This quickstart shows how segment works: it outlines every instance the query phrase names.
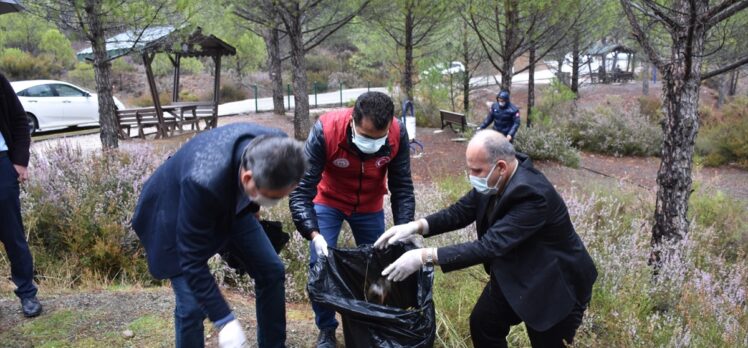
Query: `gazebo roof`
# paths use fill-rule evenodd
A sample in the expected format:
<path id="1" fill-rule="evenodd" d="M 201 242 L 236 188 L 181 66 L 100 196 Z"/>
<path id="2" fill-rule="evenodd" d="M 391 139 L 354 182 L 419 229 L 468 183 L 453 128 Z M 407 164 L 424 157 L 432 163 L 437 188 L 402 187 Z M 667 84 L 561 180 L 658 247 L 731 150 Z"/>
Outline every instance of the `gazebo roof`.
<path id="1" fill-rule="evenodd" d="M 133 30 L 124 32 L 109 38 L 106 41 L 106 48 L 108 57 L 117 57 L 129 53 L 132 49 L 136 50 L 154 41 L 166 36 L 174 31 L 174 27 L 170 26 L 160 26 L 158 27 L 152 27 L 148 28 L 143 31 Z M 82 50 L 78 51 L 76 55 L 79 60 L 88 59 L 93 59 L 93 52 L 91 46 Z"/>
<path id="2" fill-rule="evenodd" d="M 218 56 L 235 55 L 237 49 L 213 35 L 206 35 L 202 33 L 202 28 L 198 27 L 189 34 L 183 30 L 174 31 L 147 44 L 141 50 L 147 53 L 169 53 L 178 54 L 182 56 L 191 57 Z"/>
<path id="3" fill-rule="evenodd" d="M 588 55 L 606 55 L 613 52 L 626 53 L 635 53 L 636 51 L 623 45 L 619 43 L 611 43 L 605 44 L 598 42 L 590 48 L 587 52 Z"/>

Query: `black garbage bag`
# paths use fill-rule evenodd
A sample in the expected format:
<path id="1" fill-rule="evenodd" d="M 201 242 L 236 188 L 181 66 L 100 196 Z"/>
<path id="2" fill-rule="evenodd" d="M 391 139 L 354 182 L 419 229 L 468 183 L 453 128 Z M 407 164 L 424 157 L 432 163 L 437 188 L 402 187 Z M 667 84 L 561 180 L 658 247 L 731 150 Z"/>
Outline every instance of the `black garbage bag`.
<path id="1" fill-rule="evenodd" d="M 394 261 L 406 251 L 415 248 L 412 244 L 397 244 L 384 250 L 375 249 L 370 245 L 364 245 L 354 249 L 329 249 L 329 257 L 322 257 L 310 270 L 308 289 L 310 300 L 329 306 L 341 314 L 346 348 L 393 347 L 432 347 L 435 337 L 435 328 L 434 307 L 432 299 L 433 266 L 426 266 L 403 281 L 391 283 L 381 276 L 381 271 Z"/>

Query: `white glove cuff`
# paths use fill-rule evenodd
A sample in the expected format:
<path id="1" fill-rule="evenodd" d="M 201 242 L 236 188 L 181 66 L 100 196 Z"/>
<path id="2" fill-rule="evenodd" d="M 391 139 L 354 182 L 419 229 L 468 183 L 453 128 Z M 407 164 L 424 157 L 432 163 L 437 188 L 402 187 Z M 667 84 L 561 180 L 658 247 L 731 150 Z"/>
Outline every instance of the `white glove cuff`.
<path id="1" fill-rule="evenodd" d="M 429 227 L 428 222 L 426 219 L 421 218 L 415 222 L 419 224 L 419 234 L 423 235 L 423 236 L 427 235 L 429 231 Z"/>

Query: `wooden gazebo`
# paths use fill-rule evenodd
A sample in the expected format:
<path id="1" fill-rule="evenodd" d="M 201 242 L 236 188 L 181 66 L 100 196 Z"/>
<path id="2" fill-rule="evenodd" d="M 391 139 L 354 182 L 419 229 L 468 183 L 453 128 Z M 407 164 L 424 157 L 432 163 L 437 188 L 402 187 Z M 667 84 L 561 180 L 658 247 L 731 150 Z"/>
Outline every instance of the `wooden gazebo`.
<path id="1" fill-rule="evenodd" d="M 180 128 L 185 124 L 190 124 L 199 130 L 199 120 L 205 120 L 205 128 L 213 128 L 217 126 L 218 105 L 220 97 L 220 80 L 221 56 L 236 55 L 236 49 L 215 36 L 203 34 L 200 27 L 188 34 L 183 31 L 175 31 L 145 45 L 141 51 L 144 64 L 158 122 L 157 136 L 164 137 L 169 136 L 169 129 Z M 201 103 L 179 102 L 180 65 L 182 57 L 211 57 L 214 63 L 213 101 L 209 103 Z M 161 105 L 153 71 L 151 65 L 157 53 L 166 53 L 174 68 L 172 96 L 172 103 L 168 105 Z M 164 116 L 164 112 L 168 112 L 174 117 L 167 121 Z"/>
<path id="2" fill-rule="evenodd" d="M 625 82 L 633 79 L 635 64 L 633 63 L 636 51 L 621 44 L 615 43 L 598 43 L 592 47 L 586 52 L 590 76 L 593 83 Z M 626 65 L 625 69 L 620 69 L 617 62 L 619 54 L 626 54 Z M 600 63 L 597 71 L 593 71 L 590 57 L 599 57 Z M 606 57 L 612 53 L 614 54 L 610 72 L 606 66 Z"/>

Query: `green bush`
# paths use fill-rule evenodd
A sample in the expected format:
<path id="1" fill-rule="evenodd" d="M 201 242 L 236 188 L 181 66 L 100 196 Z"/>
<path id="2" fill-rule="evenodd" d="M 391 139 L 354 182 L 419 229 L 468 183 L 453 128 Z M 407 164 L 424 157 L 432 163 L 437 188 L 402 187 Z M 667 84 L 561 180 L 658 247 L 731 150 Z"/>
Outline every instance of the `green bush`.
<path id="1" fill-rule="evenodd" d="M 450 110 L 450 103 L 448 86 L 443 83 L 441 74 L 424 74 L 415 88 L 416 97 L 415 100 L 415 106 L 417 126 L 424 127 L 430 127 L 435 128 L 440 126 L 440 118 L 439 109 Z"/>
<path id="2" fill-rule="evenodd" d="M 152 68 L 153 72 L 156 77 L 168 76 L 174 73 L 174 67 L 166 54 L 157 54 L 152 63 Z M 204 69 L 204 66 L 199 59 L 190 57 L 185 57 L 180 59 L 180 74 L 188 75 L 201 73 Z"/>
<path id="3" fill-rule="evenodd" d="M 723 110 L 722 121 L 719 123 L 715 122 L 709 123 L 702 128 L 699 133 L 696 140 L 696 153 L 703 157 L 703 164 L 709 166 L 717 166 L 730 163 L 734 163 L 744 168 L 748 168 L 748 127 L 748 97 L 739 97 L 729 104 L 726 105 Z"/>
<path id="4" fill-rule="evenodd" d="M 529 128 L 523 128 L 517 135 L 515 141 L 515 146 L 518 151 L 525 153 L 530 156 L 533 160 L 549 160 L 556 161 L 564 165 L 571 167 L 578 167 L 580 162 L 580 155 L 578 150 L 574 148 L 570 139 L 562 132 L 544 128 L 540 124 Z"/>
<path id="5" fill-rule="evenodd" d="M 201 99 L 197 96 L 187 91 L 180 91 L 179 96 L 179 100 L 183 102 L 196 102 L 200 100 Z"/>
<path id="6" fill-rule="evenodd" d="M 145 93 L 137 97 L 131 98 L 127 104 L 128 105 L 132 105 L 135 107 L 146 107 L 153 106 L 153 99 L 150 93 Z M 161 105 L 167 105 L 171 103 L 172 97 L 171 93 L 167 91 L 163 91 L 159 93 L 159 100 Z"/>
<path id="7" fill-rule="evenodd" d="M 574 106 L 573 102 L 576 98 L 576 94 L 567 86 L 554 77 L 549 85 L 539 88 L 539 92 L 542 96 L 533 112 L 533 122 L 543 124 L 547 129 L 552 123 L 573 113 Z"/>
<path id="8" fill-rule="evenodd" d="M 242 100 L 249 98 L 249 94 L 241 89 L 242 88 L 230 83 L 228 83 L 221 86 L 220 91 L 220 103 L 224 103 Z"/>
<path id="9" fill-rule="evenodd" d="M 309 83 L 310 93 L 313 93 L 312 89 L 315 82 L 317 87 L 317 92 L 323 92 L 339 88 L 338 87 L 336 79 L 332 85 L 328 82 L 332 73 L 340 71 L 340 63 L 332 56 L 318 53 L 318 54 L 309 54 L 306 59 L 307 69 L 307 75 Z"/>
<path id="10" fill-rule="evenodd" d="M 76 60 L 75 57 L 75 53 L 72 48 L 70 41 L 57 29 L 49 29 L 42 34 L 39 48 L 42 53 L 49 55 L 54 62 L 56 62 L 65 68 L 69 68 L 75 65 Z"/>
<path id="11" fill-rule="evenodd" d="M 196 58 L 188 57 L 180 59 L 180 73 L 187 75 L 191 75 L 198 74 L 204 71 L 204 66 L 202 62 Z"/>
<path id="12" fill-rule="evenodd" d="M 696 232 L 700 244 L 712 254 L 721 254 L 729 260 L 734 261 L 740 256 L 748 255 L 748 219 L 745 214 L 746 203 L 739 201 L 712 187 L 706 187 L 697 181 L 694 185 L 694 191 L 691 195 L 689 203 L 689 217 L 699 225 L 712 229 L 713 237 L 700 235 Z"/>
<path id="13" fill-rule="evenodd" d="M 148 273 L 143 251 L 133 231 L 128 227 L 142 184 L 162 158 L 149 147 L 143 146 L 104 153 L 87 153 L 78 148 L 65 144 L 45 149 L 43 157 L 33 156 L 31 169 L 34 174 L 24 188 L 22 199 L 24 222 L 29 235 L 29 242 L 35 256 L 35 267 L 40 274 L 52 277 L 65 273 L 64 268 L 75 269 L 68 281 L 70 286 L 78 285 L 88 277 L 99 279 L 139 283 L 151 283 L 151 278 Z"/>
<path id="14" fill-rule="evenodd" d="M 563 122 L 563 127 L 569 135 L 574 145 L 584 150 L 618 156 L 656 156 L 660 154 L 662 146 L 662 132 L 660 127 L 636 111 L 625 111 L 621 106 L 613 106 L 601 105 L 593 111 L 581 110 L 576 115 L 570 114 Z"/>
<path id="15" fill-rule="evenodd" d="M 35 57 L 24 51 L 14 48 L 10 48 L 3 50 L 0 54 L 0 69 L 9 79 L 14 80 L 45 79 L 55 78 L 59 75 L 62 69 L 61 65 L 52 61 L 49 57 L 44 55 Z"/>
<path id="16" fill-rule="evenodd" d="M 662 103 L 660 99 L 655 97 L 649 96 L 643 96 L 638 99 L 639 103 L 639 110 L 640 114 L 646 117 L 649 121 L 653 123 L 657 123 L 661 122 L 664 116 L 662 109 Z"/>
<path id="17" fill-rule="evenodd" d="M 75 64 L 75 68 L 67 73 L 67 77 L 69 81 L 75 84 L 93 91 L 95 87 L 95 73 L 92 64 L 83 62 Z"/>

